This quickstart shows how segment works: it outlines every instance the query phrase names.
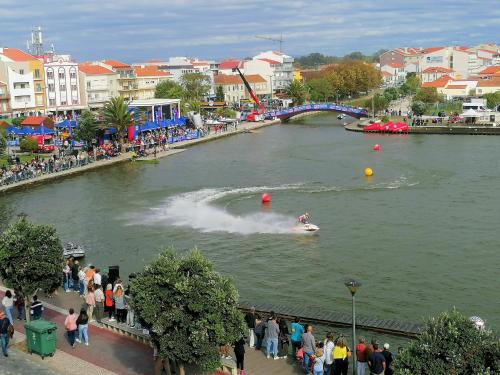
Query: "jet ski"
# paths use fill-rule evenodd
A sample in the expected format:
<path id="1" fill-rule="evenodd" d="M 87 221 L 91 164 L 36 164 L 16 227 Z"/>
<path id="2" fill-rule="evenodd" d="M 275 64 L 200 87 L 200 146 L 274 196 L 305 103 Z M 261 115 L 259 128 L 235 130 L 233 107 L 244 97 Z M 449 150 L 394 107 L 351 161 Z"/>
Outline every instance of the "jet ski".
<path id="1" fill-rule="evenodd" d="M 294 230 L 294 232 L 301 233 L 312 233 L 316 232 L 320 229 L 317 225 L 310 223 L 299 223 L 293 228 Z"/>
<path id="2" fill-rule="evenodd" d="M 85 255 L 85 249 L 79 245 L 76 245 L 70 242 L 66 244 L 64 248 L 63 255 L 66 259 L 71 257 L 76 258 L 83 258 Z"/>

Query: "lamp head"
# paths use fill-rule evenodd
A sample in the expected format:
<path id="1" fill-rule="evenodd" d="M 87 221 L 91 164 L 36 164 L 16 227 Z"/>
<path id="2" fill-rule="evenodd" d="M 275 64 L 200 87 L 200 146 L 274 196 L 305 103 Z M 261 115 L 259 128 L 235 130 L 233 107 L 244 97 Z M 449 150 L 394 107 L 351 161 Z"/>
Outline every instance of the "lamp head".
<path id="1" fill-rule="evenodd" d="M 352 279 L 346 282 L 345 281 L 345 285 L 349 290 L 353 296 L 354 296 L 357 291 L 361 286 L 361 283 L 355 280 Z"/>

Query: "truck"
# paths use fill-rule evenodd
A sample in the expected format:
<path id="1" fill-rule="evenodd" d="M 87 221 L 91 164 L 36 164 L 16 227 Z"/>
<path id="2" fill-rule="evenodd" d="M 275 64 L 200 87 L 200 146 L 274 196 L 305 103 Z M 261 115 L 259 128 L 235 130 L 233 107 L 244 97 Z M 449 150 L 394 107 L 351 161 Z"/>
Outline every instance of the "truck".
<path id="1" fill-rule="evenodd" d="M 38 152 L 51 152 L 55 150 L 54 137 L 51 135 L 34 135 L 29 137 L 30 138 L 35 139 L 38 145 Z"/>

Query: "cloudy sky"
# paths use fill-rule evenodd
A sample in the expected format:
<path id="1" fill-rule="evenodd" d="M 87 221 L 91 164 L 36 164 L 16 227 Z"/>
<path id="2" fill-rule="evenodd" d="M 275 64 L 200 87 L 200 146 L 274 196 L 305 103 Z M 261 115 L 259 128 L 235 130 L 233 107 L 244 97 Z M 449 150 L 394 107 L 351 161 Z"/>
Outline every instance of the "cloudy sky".
<path id="1" fill-rule="evenodd" d="M 170 56 L 188 56 L 204 58 L 241 57 L 250 56 L 260 51 L 278 47 L 278 43 L 256 39 L 255 35 L 279 36 L 282 32 L 285 41 L 283 50 L 294 57 L 317 51 L 326 54 L 343 55 L 356 50 L 370 54 L 381 48 L 391 48 L 399 46 L 437 46 L 445 44 L 468 45 L 481 42 L 500 42 L 500 8 L 497 0 L 337 0 L 214 0 L 0 0 L 0 46 L 24 48 L 32 26 L 39 25 L 43 28 L 47 48 L 53 42 L 57 52 L 70 54 L 79 60 L 113 58 L 132 63 L 155 58 L 161 59 Z"/>

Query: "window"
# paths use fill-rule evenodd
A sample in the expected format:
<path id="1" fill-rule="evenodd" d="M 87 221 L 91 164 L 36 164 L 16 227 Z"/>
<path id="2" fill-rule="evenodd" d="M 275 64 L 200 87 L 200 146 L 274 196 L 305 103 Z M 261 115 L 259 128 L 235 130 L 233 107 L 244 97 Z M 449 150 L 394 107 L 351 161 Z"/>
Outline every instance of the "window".
<path id="1" fill-rule="evenodd" d="M 36 86 L 36 92 L 40 92 L 42 91 L 42 87 L 40 83 L 37 83 Z"/>
<path id="2" fill-rule="evenodd" d="M 73 67 L 71 67 L 70 70 L 70 79 L 76 79 L 76 69 Z"/>
<path id="3" fill-rule="evenodd" d="M 49 99 L 49 106 L 55 106 L 56 104 L 56 100 L 54 99 Z"/>
<path id="4" fill-rule="evenodd" d="M 61 106 L 63 106 L 67 105 L 67 102 L 65 101 L 61 101 Z"/>
<path id="5" fill-rule="evenodd" d="M 91 81 L 87 82 L 87 89 L 91 89 L 91 82 L 89 82 Z"/>
<path id="6" fill-rule="evenodd" d="M 74 91 L 79 91 L 77 89 L 77 85 L 71 85 L 71 90 Z"/>
<path id="7" fill-rule="evenodd" d="M 50 67 L 47 71 L 47 79 L 54 79 L 54 73 L 52 69 Z"/>
<path id="8" fill-rule="evenodd" d="M 65 84 L 61 84 L 60 87 L 60 91 L 66 91 L 66 85 Z"/>
<path id="9" fill-rule="evenodd" d="M 59 79 L 61 80 L 65 80 L 65 74 L 64 70 L 59 70 L 58 75 Z"/>
<path id="10" fill-rule="evenodd" d="M 35 78 L 40 78 L 40 71 L 39 69 L 35 69 L 35 70 L 34 74 Z"/>
<path id="11" fill-rule="evenodd" d="M 49 93 L 50 92 L 54 92 L 55 90 L 55 85 L 53 83 L 49 83 L 48 86 Z"/>
<path id="12" fill-rule="evenodd" d="M 19 72 L 19 74 L 24 75 L 24 69 L 20 69 Z"/>

